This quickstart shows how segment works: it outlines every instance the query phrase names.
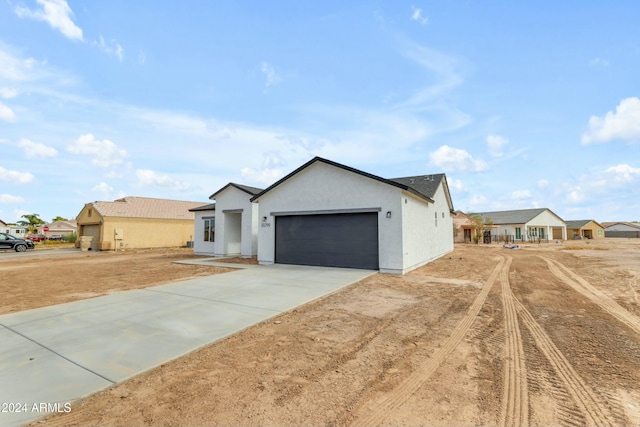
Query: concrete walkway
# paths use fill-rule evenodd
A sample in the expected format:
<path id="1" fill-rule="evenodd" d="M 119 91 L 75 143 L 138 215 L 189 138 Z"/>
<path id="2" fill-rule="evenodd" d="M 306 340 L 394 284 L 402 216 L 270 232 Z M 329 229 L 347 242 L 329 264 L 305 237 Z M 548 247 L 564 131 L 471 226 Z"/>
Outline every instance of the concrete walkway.
<path id="1" fill-rule="evenodd" d="M 14 426 L 33 421 L 48 412 L 65 411 L 65 404 L 103 389 L 279 314 L 328 294 L 371 275 L 374 271 L 282 265 L 244 267 L 236 264 L 242 270 L 95 298 L 0 316 L 0 426 Z"/>

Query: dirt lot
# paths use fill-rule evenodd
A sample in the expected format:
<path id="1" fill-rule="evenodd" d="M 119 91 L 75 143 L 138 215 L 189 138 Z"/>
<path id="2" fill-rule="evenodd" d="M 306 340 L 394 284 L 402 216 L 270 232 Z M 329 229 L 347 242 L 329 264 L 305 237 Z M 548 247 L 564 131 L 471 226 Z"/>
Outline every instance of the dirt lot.
<path id="1" fill-rule="evenodd" d="M 72 413 L 53 416 L 37 425 L 444 425 L 640 425 L 640 260 L 640 241 L 613 239 L 602 242 L 526 245 L 514 251 L 497 246 L 458 245 L 454 252 L 405 276 L 374 275 L 346 289 L 254 327 L 73 404 Z M 2 313 L 166 282 L 183 277 L 222 272 L 213 268 L 170 264 L 172 259 L 192 257 L 186 251 L 125 254 L 94 254 L 85 257 L 0 262 L 0 274 L 26 277 L 27 287 L 0 285 Z M 33 270 L 46 270 L 48 278 L 35 285 Z"/>

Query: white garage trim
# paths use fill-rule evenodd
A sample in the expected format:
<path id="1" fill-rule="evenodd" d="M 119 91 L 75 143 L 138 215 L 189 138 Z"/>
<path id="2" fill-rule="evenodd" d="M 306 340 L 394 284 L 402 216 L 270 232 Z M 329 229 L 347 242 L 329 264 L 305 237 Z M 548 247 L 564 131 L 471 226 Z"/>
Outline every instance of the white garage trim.
<path id="1" fill-rule="evenodd" d="M 358 213 L 368 213 L 379 212 L 383 209 L 379 207 L 377 208 L 366 208 L 344 209 L 315 210 L 297 211 L 271 212 L 270 215 L 275 217 L 280 216 L 305 215 L 314 215 L 335 214 Z"/>

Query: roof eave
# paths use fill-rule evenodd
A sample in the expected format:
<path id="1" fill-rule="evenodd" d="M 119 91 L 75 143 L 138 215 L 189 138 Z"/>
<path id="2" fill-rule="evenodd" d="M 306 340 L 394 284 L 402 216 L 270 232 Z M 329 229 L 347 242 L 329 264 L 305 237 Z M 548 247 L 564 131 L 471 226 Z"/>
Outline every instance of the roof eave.
<path id="1" fill-rule="evenodd" d="M 411 192 L 422 198 L 425 198 L 425 196 L 405 185 L 377 176 L 351 167 L 316 156 L 304 164 L 259 193 L 250 199 L 252 202 L 256 201 L 263 196 L 278 186 L 297 174 L 318 161 L 368 178 Z M 432 200 L 428 198 L 426 200 Z"/>

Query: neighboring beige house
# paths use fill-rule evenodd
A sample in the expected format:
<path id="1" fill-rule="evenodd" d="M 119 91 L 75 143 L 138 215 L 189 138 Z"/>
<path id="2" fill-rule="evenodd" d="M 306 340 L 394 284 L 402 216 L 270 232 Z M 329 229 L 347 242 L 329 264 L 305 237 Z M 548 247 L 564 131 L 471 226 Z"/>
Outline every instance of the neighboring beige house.
<path id="1" fill-rule="evenodd" d="M 139 248 L 182 247 L 193 241 L 194 225 L 194 213 L 188 210 L 207 204 L 200 202 L 192 202 L 140 197 L 126 197 L 112 202 L 104 201 L 98 201 L 86 204 L 76 218 L 78 229 L 78 245 L 82 236 L 92 236 L 91 250 L 121 250 Z"/>
<path id="2" fill-rule="evenodd" d="M 566 221 L 567 233 L 567 239 L 571 240 L 590 239 L 599 239 L 605 237 L 605 230 L 604 226 L 593 220 L 572 220 Z"/>
<path id="3" fill-rule="evenodd" d="M 48 238 L 54 235 L 58 235 L 67 236 L 77 232 L 77 222 L 74 218 L 73 220 L 59 221 L 55 221 L 51 223 L 41 225 L 37 227 L 37 234 L 44 234 Z M 48 227 L 48 231 L 44 231 L 44 227 Z"/>
<path id="4" fill-rule="evenodd" d="M 456 211 L 453 216 L 454 232 L 454 243 L 469 243 L 473 242 L 473 239 L 476 234 L 476 231 L 473 225 L 472 219 L 466 214 L 460 211 Z"/>

